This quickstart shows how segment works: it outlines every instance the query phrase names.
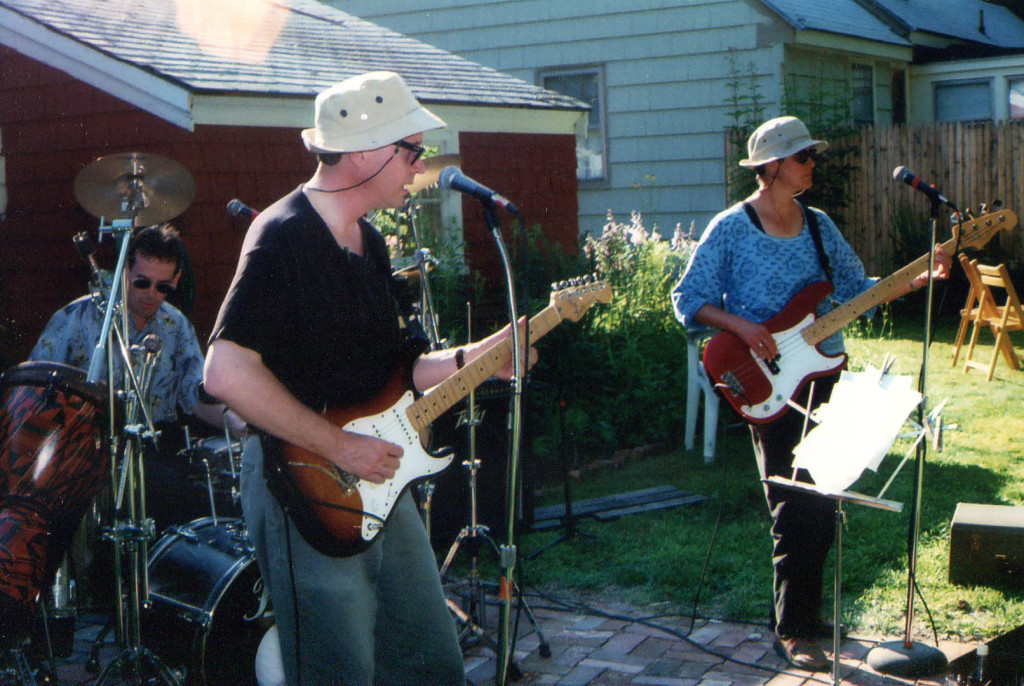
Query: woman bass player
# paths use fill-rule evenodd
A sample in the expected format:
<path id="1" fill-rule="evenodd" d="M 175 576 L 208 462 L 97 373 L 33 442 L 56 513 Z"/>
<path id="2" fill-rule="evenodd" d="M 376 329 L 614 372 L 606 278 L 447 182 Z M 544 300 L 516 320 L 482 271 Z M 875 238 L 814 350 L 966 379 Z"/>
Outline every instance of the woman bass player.
<path id="1" fill-rule="evenodd" d="M 825 212 L 801 205 L 795 198 L 811 187 L 815 156 L 829 147 L 826 141 L 812 139 L 805 125 L 796 117 L 784 116 L 762 123 L 748 139 L 748 157 L 738 163 L 756 173 L 758 188 L 750 197 L 715 216 L 705 230 L 672 297 L 676 316 L 687 328 L 711 327 L 732 332 L 769 367 L 781 360 L 778 343 L 765 323 L 783 310 L 800 290 L 815 282 L 830 281 L 834 294 L 816 305 L 819 316 L 869 289 L 876 280 L 865 276 L 862 264 Z M 820 619 L 823 567 L 834 537 L 834 502 L 826 498 L 766 484 L 765 493 L 772 520 L 774 580 L 773 620 L 777 651 L 797 668 L 823 670 L 828 661 L 814 639 L 832 632 Z M 803 415 L 787 409 L 770 421 L 749 424 L 761 478 L 792 475 L 792 451 L 801 438 Z M 813 405 L 826 401 L 839 374 L 839 370 L 816 380 Z M 833 356 L 844 351 L 840 332 L 819 343 L 820 353 Z M 939 249 L 936 254 L 935 278 L 946 278 L 951 259 Z M 890 300 L 927 284 L 927 271 L 893 293 Z M 808 383 L 795 401 L 806 407 Z M 799 479 L 809 481 L 809 475 L 801 473 Z"/>

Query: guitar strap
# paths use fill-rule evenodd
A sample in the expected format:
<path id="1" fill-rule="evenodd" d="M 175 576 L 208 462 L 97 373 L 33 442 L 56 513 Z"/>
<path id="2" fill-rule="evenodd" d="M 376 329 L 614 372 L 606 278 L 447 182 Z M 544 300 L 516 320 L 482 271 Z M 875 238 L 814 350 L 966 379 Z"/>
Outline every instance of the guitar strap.
<path id="1" fill-rule="evenodd" d="M 832 282 L 832 272 L 829 260 L 824 248 L 820 233 L 818 219 L 815 213 L 811 211 L 798 201 L 796 201 L 803 213 L 812 237 L 819 259 L 822 268 L 828 280 Z M 763 226 L 757 213 L 750 203 L 743 201 L 743 207 L 748 217 L 758 230 L 765 234 Z"/>

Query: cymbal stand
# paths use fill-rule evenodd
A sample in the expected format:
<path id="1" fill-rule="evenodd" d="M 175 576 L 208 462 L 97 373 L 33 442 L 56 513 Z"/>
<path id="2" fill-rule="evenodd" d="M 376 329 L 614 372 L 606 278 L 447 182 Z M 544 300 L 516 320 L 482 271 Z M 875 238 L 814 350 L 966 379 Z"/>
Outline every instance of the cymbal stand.
<path id="1" fill-rule="evenodd" d="M 478 522 L 477 495 L 477 477 L 480 461 L 476 456 L 476 429 L 480 424 L 475 403 L 475 391 L 470 389 L 467 399 L 467 409 L 458 424 L 467 428 L 468 459 L 462 462 L 469 476 L 470 525 L 461 529 L 440 568 L 442 583 L 461 545 L 465 543 L 470 557 L 468 577 L 465 582 L 450 585 L 445 588 L 467 588 L 462 597 L 466 607 L 465 612 L 457 612 L 450 600 L 449 606 L 464 626 L 460 636 L 460 645 L 471 632 L 497 652 L 497 645 L 484 633 L 486 626 L 486 614 L 483 589 L 480 583 L 478 558 L 481 542 L 487 542 L 497 553 L 497 545 L 489 536 L 489 527 Z M 467 337 L 471 341 L 471 305 L 467 301 Z"/>
<path id="2" fill-rule="evenodd" d="M 467 427 L 468 459 L 462 462 L 469 476 L 470 525 L 460 530 L 440 568 L 442 583 L 447 591 L 459 592 L 463 603 L 462 607 L 450 599 L 446 599 L 449 608 L 460 626 L 459 641 L 464 650 L 482 642 L 498 656 L 500 650 L 497 642 L 487 634 L 485 589 L 480 577 L 478 561 L 481 546 L 486 543 L 498 559 L 500 555 L 499 547 L 489 534 L 489 528 L 478 521 L 478 472 L 481 462 L 476 455 L 476 428 L 481 424 L 482 416 L 478 416 L 474 390 L 470 389 L 467 399 L 467 409 L 458 424 Z M 469 556 L 469 569 L 466 580 L 446 583 L 447 573 L 463 543 Z M 541 654 L 550 655 L 550 649 L 530 608 L 520 593 L 520 603 L 538 634 Z M 509 666 L 509 676 L 514 680 L 521 678 L 521 673 L 513 661 Z M 471 341 L 471 305 L 467 303 L 467 338 Z"/>
<path id="3" fill-rule="evenodd" d="M 416 248 L 413 253 L 414 263 L 419 272 L 420 290 L 420 304 L 410 303 L 407 324 L 416 327 L 428 340 L 430 350 L 438 350 L 447 347 L 447 341 L 440 338 L 437 327 L 437 316 L 432 297 L 428 276 L 429 266 L 436 263 L 429 250 L 422 245 L 415 217 L 418 206 L 414 205 L 411 200 L 407 200 L 401 209 L 408 221 Z M 426 479 L 417 485 L 421 515 L 429 540 L 432 524 L 432 499 L 436 485 L 433 479 Z"/>
<path id="4" fill-rule="evenodd" d="M 101 221 L 100 232 L 109 231 L 120 239 L 120 251 L 106 307 L 103 325 L 90 365 L 88 379 L 94 382 L 99 380 L 104 360 L 107 380 L 111 461 L 111 480 L 114 496 L 111 526 L 104 531 L 104 538 L 113 541 L 115 576 L 115 616 L 118 642 L 122 645 L 122 652 L 105 667 L 96 684 L 103 685 L 118 672 L 126 680 L 148 684 L 154 679 L 171 686 L 178 686 L 179 682 L 165 665 L 150 651 L 141 645 L 140 626 L 141 607 L 148 604 L 148 541 L 154 537 L 154 522 L 146 517 L 144 477 L 141 449 L 144 440 L 156 442 L 157 436 L 146 400 L 151 369 L 156 353 L 149 354 L 140 374 L 136 375 L 128 348 L 129 314 L 121 289 L 126 289 L 125 260 L 133 221 L 119 220 L 106 228 Z M 114 381 L 116 377 L 115 342 L 124 383 L 120 392 L 124 411 L 124 425 L 119 429 L 117 422 Z M 123 578 L 122 555 L 127 556 L 129 565 L 127 590 Z M 117 322 L 114 318 L 115 308 L 119 315 Z"/>

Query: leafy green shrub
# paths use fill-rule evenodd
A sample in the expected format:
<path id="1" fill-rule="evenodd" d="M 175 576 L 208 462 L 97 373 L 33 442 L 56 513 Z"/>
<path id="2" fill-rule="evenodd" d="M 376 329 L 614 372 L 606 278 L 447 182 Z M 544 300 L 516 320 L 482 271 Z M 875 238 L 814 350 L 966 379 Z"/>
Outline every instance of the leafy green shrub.
<path id="1" fill-rule="evenodd" d="M 685 343 L 683 333 L 672 312 L 669 295 L 693 247 L 692 225 L 687 233 L 678 226 L 673 237 L 667 240 L 644 227 L 641 215 L 633 211 L 629 223 L 618 223 L 610 213 L 600 236 L 586 236 L 576 264 L 578 271 L 592 271 L 613 290 L 612 302 L 592 308 L 579 323 L 560 326 L 541 344 L 541 357 L 533 372 L 530 396 L 532 448 L 537 458 L 551 466 L 558 463 L 550 461 L 565 449 L 573 455 L 606 456 L 616 449 L 641 445 L 674 443 L 681 425 L 685 394 Z"/>

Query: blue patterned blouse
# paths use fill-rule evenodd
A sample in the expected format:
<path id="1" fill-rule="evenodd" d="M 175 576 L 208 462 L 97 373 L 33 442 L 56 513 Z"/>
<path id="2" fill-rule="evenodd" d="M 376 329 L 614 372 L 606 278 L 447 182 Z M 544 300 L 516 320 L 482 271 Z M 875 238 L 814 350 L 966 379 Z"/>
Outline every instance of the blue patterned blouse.
<path id="1" fill-rule="evenodd" d="M 188 413 L 198 401 L 204 361 L 193 326 L 179 310 L 165 302 L 140 330 L 135 329 L 134 321 L 129 316 L 129 345 L 139 344 L 147 334 L 154 333 L 159 337 L 162 347 L 153 372 L 150 395 L 153 422 L 178 421 L 176 407 Z M 29 356 L 29 360 L 61 362 L 87 371 L 103 322 L 103 312 L 90 296 L 85 296 L 68 304 L 53 315 Z M 119 359 L 115 356 L 117 379 L 121 377 Z"/>
<path id="2" fill-rule="evenodd" d="M 753 322 L 763 322 L 776 314 L 804 287 L 816 281 L 826 280 L 807 222 L 797 236 L 788 238 L 770 236 L 756 227 L 747 215 L 740 202 L 715 216 L 703 233 L 683 275 L 671 294 L 676 317 L 685 327 L 702 328 L 692 317 L 705 304 L 713 305 Z M 865 276 L 862 263 L 847 243 L 832 220 L 823 211 L 812 209 L 817 215 L 822 242 L 833 273 L 833 301 L 842 303 L 870 288 L 876 280 Z M 841 333 L 837 333 L 821 343 L 821 352 L 832 355 L 844 351 Z M 832 303 L 827 299 L 817 306 L 819 316 L 832 309 Z"/>

